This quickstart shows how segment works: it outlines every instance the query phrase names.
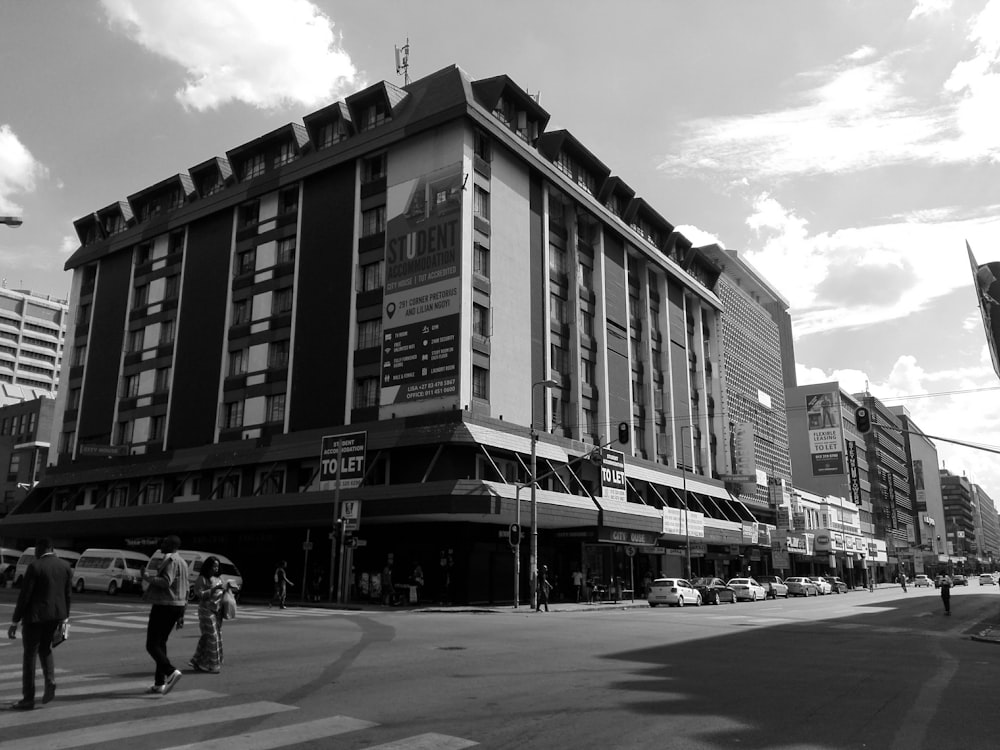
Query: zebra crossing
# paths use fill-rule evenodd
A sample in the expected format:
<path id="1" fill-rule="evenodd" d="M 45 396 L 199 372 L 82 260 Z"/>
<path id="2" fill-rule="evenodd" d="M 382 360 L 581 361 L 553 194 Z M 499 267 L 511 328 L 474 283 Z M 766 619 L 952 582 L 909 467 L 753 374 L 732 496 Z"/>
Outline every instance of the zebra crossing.
<path id="1" fill-rule="evenodd" d="M 0 711 L 0 746 L 5 750 L 71 750 L 88 747 L 102 747 L 114 741 L 141 741 L 141 747 L 162 750 L 275 750 L 308 742 L 323 742 L 323 747 L 337 748 L 334 738 L 350 734 L 350 747 L 361 747 L 355 734 L 379 727 L 377 722 L 338 714 L 295 722 L 298 706 L 263 700 L 232 703 L 233 696 L 211 690 L 178 688 L 168 696 L 145 695 L 149 680 L 121 679 L 107 674 L 73 674 L 69 670 L 57 669 L 58 692 L 56 701 L 30 712 Z M 469 739 L 437 733 L 424 733 L 366 746 L 364 750 L 461 750 L 480 744 Z M 5 705 L 20 698 L 20 665 L 0 662 L 0 704 Z M 203 728 L 211 730 L 211 739 L 177 745 L 177 732 Z M 242 732 L 238 723 L 250 719 L 276 725 Z"/>

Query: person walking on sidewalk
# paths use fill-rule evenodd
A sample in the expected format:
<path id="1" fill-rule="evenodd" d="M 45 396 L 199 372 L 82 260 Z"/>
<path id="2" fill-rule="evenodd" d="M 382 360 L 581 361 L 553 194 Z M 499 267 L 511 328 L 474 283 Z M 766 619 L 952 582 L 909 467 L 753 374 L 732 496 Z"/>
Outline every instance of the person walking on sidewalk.
<path id="1" fill-rule="evenodd" d="M 538 571 L 536 585 L 536 592 L 537 598 L 536 611 L 540 611 L 543 604 L 547 613 L 549 611 L 548 604 L 549 594 L 551 590 L 551 585 L 548 580 L 547 569 L 547 565 L 542 565 Z"/>
<path id="2" fill-rule="evenodd" d="M 276 600 L 282 609 L 286 608 L 287 587 L 295 585 L 287 576 L 286 572 L 287 562 L 281 559 L 278 564 L 273 576 L 274 584 L 274 594 L 272 598 L 269 602 L 270 609 Z"/>
<path id="3" fill-rule="evenodd" d="M 940 593 L 944 609 L 944 614 L 950 617 L 950 593 L 952 582 L 950 575 L 942 575 L 940 583 Z"/>
<path id="4" fill-rule="evenodd" d="M 48 703 L 54 698 L 56 687 L 52 652 L 54 635 L 60 626 L 69 617 L 72 574 L 70 566 L 54 554 L 50 540 L 44 538 L 36 540 L 35 551 L 36 558 L 27 568 L 13 614 L 8 636 L 15 638 L 18 623 L 23 621 L 22 699 L 9 707 L 14 710 L 33 710 L 35 702 L 35 658 L 40 657 L 45 686 L 41 703 Z"/>
<path id="5" fill-rule="evenodd" d="M 168 694 L 183 674 L 171 664 L 167 651 L 167 642 L 171 632 L 182 624 L 189 593 L 189 576 L 187 563 L 178 553 L 182 541 L 175 534 L 162 539 L 160 550 L 164 555 L 155 572 L 147 568 L 143 574 L 148 586 L 142 598 L 152 604 L 148 620 L 146 649 L 155 662 L 154 685 L 147 691 L 156 694 Z"/>

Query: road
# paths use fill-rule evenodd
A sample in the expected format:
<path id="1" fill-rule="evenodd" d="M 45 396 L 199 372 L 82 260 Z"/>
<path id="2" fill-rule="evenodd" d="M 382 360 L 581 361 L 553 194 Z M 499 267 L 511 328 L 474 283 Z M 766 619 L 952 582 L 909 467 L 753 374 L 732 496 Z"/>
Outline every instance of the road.
<path id="1" fill-rule="evenodd" d="M 953 593 L 953 617 L 943 617 L 937 591 L 892 588 L 834 596 L 703 607 L 582 610 L 536 613 L 526 610 L 459 611 L 280 609 L 246 605 L 224 629 L 226 665 L 221 676 L 187 673 L 171 695 L 144 696 L 153 665 L 144 651 L 145 606 L 134 599 L 82 595 L 74 599 L 72 639 L 56 651 L 59 685 L 56 700 L 29 713 L 0 711 L 0 747 L 4 750 L 98 747 L 104 750 L 167 748 L 379 748 L 383 750 L 449 750 L 477 746 L 489 748 L 766 748 L 822 750 L 841 748 L 970 750 L 1000 747 L 996 714 L 998 645 L 973 641 L 968 636 L 999 620 L 1000 590 L 973 585 Z M 0 703 L 19 699 L 21 643 L 5 640 L 0 648 Z M 198 636 L 193 623 L 170 639 L 171 655 L 182 665 L 192 654 Z M 9 621 L 15 591 L 0 591 L 0 620 Z"/>

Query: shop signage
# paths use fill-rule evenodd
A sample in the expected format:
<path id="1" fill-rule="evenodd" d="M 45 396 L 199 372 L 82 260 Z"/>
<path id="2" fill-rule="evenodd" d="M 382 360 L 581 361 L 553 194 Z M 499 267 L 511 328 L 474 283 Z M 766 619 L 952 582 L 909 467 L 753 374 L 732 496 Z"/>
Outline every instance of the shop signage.
<path id="1" fill-rule="evenodd" d="M 790 500 L 790 495 L 784 478 L 774 477 L 770 477 L 768 481 L 769 501 L 771 505 L 778 508 L 779 515 L 784 505 L 787 506 Z"/>
<path id="2" fill-rule="evenodd" d="M 90 444 L 82 443 L 77 445 L 77 456 L 95 456 L 116 457 L 128 455 L 129 446 L 120 445 Z"/>
<path id="3" fill-rule="evenodd" d="M 737 481 L 744 485 L 744 491 L 753 492 L 757 481 L 757 472 L 754 441 L 754 427 L 752 423 L 739 423 L 732 428 L 733 473 L 734 478 L 728 481 Z"/>
<path id="4" fill-rule="evenodd" d="M 804 536 L 792 535 L 788 535 L 786 539 L 786 546 L 788 551 L 800 554 L 806 553 L 808 546 Z"/>
<path id="5" fill-rule="evenodd" d="M 817 533 L 814 538 L 814 550 L 817 552 L 829 552 L 832 548 L 832 541 L 830 536 L 826 533 Z"/>
<path id="6" fill-rule="evenodd" d="M 667 507 L 663 508 L 663 520 L 662 533 L 681 536 L 685 536 L 685 526 L 687 530 L 687 536 L 694 538 L 705 538 L 704 513 L 693 511 L 686 512 L 682 509 Z"/>
<path id="7" fill-rule="evenodd" d="M 744 544 L 752 544 L 756 542 L 757 537 L 756 522 L 743 522 L 742 527 L 742 536 Z"/>
<path id="8" fill-rule="evenodd" d="M 337 489 L 338 469 L 340 482 L 339 489 L 356 488 L 361 484 L 365 471 L 366 441 L 367 432 L 358 432 L 323 437 L 321 447 L 320 480 L 324 489 Z"/>
<path id="9" fill-rule="evenodd" d="M 729 554 L 732 556 L 738 556 L 740 553 L 740 545 L 729 545 Z"/>
<path id="10" fill-rule="evenodd" d="M 813 476 L 821 476 L 843 474 L 843 451 L 838 393 L 826 392 L 806 396 L 807 423 Z"/>
<path id="11" fill-rule="evenodd" d="M 707 544 L 703 543 L 695 542 L 690 543 L 691 555 L 703 555 L 707 553 Z"/>
<path id="12" fill-rule="evenodd" d="M 638 531 L 610 528 L 598 528 L 598 541 L 629 545 L 648 546 L 655 546 L 657 539 L 657 535 L 652 532 Z"/>
<path id="13" fill-rule="evenodd" d="M 848 467 L 850 498 L 855 505 L 860 505 L 862 500 L 861 493 L 858 461 L 857 460 L 857 446 L 855 441 L 847 441 L 846 446 L 846 451 Z"/>
<path id="14" fill-rule="evenodd" d="M 639 555 L 664 555 L 666 552 L 665 548 L 659 547 L 640 547 L 638 551 Z"/>

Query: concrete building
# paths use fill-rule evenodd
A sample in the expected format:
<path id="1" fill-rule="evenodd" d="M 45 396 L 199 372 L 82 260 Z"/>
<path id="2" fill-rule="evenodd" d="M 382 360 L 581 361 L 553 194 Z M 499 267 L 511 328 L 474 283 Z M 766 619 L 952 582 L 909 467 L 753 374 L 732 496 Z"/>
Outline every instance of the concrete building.
<path id="1" fill-rule="evenodd" d="M 379 83 L 82 217 L 74 223 L 82 246 L 66 264 L 72 273 L 71 364 L 64 372 L 55 414 L 59 437 L 52 470 L 17 510 L 0 523 L 2 534 L 26 539 L 44 530 L 65 546 L 148 546 L 160 533 L 179 532 L 187 546 L 220 552 L 238 560 L 248 581 L 267 581 L 274 558 L 292 561 L 294 575 L 334 568 L 334 521 L 342 516 L 366 544 L 343 549 L 357 595 L 373 595 L 377 572 L 391 562 L 399 582 L 419 562 L 437 601 L 511 600 L 516 580 L 523 598 L 528 582 L 528 543 L 520 544 L 520 580 L 508 542 L 510 523 L 529 525 L 534 506 L 539 555 L 559 587 L 580 567 L 600 589 L 625 588 L 648 571 L 684 572 L 689 548 L 695 572 L 726 573 L 770 551 L 763 501 L 734 498 L 718 478 L 726 464 L 729 416 L 722 410 L 719 268 L 568 131 L 547 131 L 548 113 L 507 76 L 476 80 L 452 66 L 403 87 Z M 312 557 L 297 562 L 308 539 Z"/>
<path id="2" fill-rule="evenodd" d="M 0 517 L 6 516 L 18 503 L 26 497 L 29 491 L 44 475 L 48 457 L 53 426 L 55 399 L 51 397 L 41 397 L 34 399 L 14 402 L 0 407 L 0 467 L 6 467 L 6 471 L 0 476 Z"/>
<path id="3" fill-rule="evenodd" d="M 943 468 L 939 472 L 945 516 L 946 535 L 953 572 L 970 573 L 974 568 L 975 551 L 977 547 L 976 525 L 978 516 L 972 482 L 966 477 L 954 474 Z"/>
<path id="4" fill-rule="evenodd" d="M 722 271 L 716 289 L 723 305 L 720 327 L 722 341 L 721 384 L 724 412 L 728 415 L 730 436 L 727 469 L 723 474 L 740 475 L 741 468 L 736 460 L 741 434 L 749 428 L 752 439 L 752 454 L 745 467 L 756 473 L 757 481 L 731 488 L 747 500 L 754 500 L 760 507 L 770 503 L 769 483 L 791 485 L 792 479 L 785 401 L 785 361 L 790 358 L 794 366 L 794 353 L 784 346 L 782 331 L 785 326 L 790 330 L 788 303 L 762 276 L 756 269 L 735 251 L 713 245 L 700 248 Z M 766 517 L 767 522 L 774 522 L 773 510 Z"/>
<path id="5" fill-rule="evenodd" d="M 68 312 L 66 300 L 35 294 L 28 290 L 9 290 L 5 284 L 0 290 L 0 385 L 16 386 L 0 392 L 0 406 L 25 397 L 34 398 L 39 394 L 51 394 L 57 389 L 61 370 Z M 27 393 L 19 392 L 27 388 Z"/>
<path id="6" fill-rule="evenodd" d="M 977 540 L 976 552 L 979 563 L 979 570 L 993 571 L 1000 562 L 1000 528 L 997 524 L 997 513 L 994 501 L 980 484 L 973 483 Z"/>

